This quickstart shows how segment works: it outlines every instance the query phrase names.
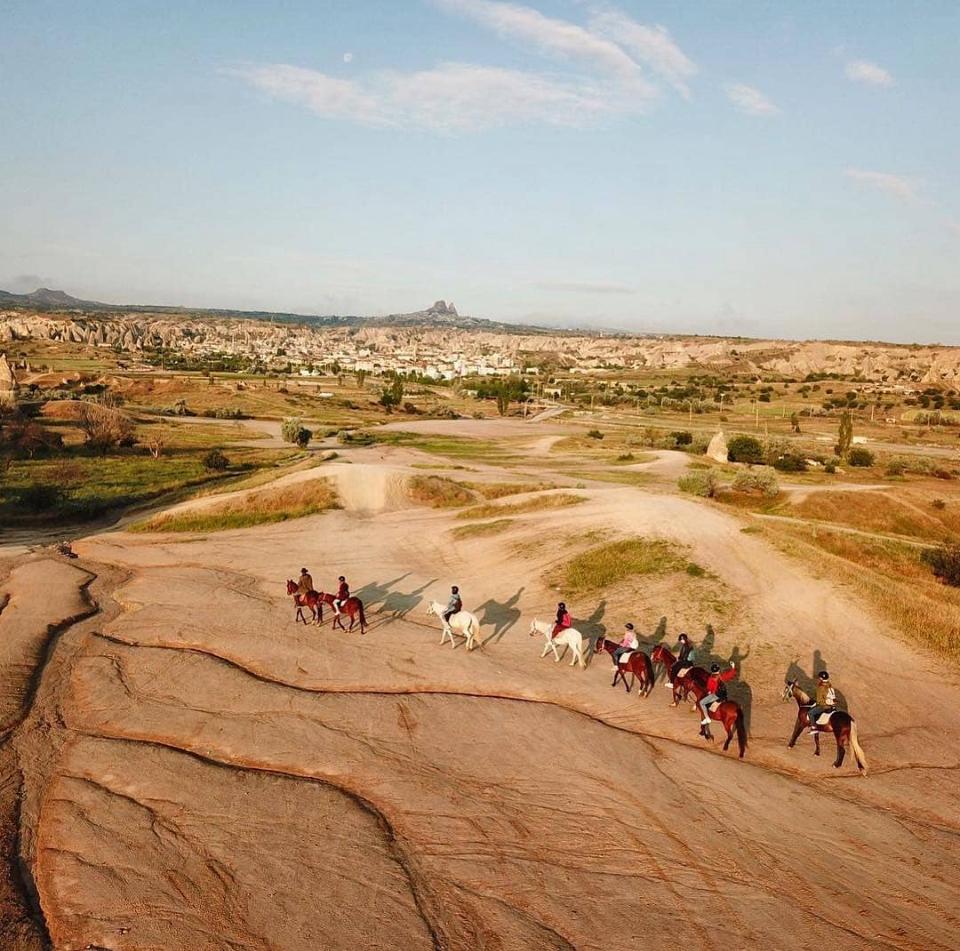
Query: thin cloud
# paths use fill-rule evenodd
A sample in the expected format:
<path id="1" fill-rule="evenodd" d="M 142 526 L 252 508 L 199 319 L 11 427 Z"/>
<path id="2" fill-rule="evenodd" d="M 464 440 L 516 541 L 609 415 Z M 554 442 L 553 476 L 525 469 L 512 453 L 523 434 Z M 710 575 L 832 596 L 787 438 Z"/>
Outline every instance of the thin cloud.
<path id="1" fill-rule="evenodd" d="M 651 27 L 634 20 L 619 11 L 605 10 L 591 17 L 589 26 L 593 33 L 616 42 L 668 82 L 686 98 L 691 95 L 687 83 L 698 71 L 696 64 L 679 48 L 667 29 L 659 25 Z"/>
<path id="2" fill-rule="evenodd" d="M 688 97 L 687 82 L 698 70 L 662 27 L 648 27 L 608 8 L 595 13 L 587 26 L 548 16 L 529 6 L 495 0 L 433 0 L 435 7 L 461 15 L 504 38 L 523 44 L 536 53 L 568 64 L 555 72 L 515 69 L 460 62 L 443 62 L 429 68 L 408 72 L 384 70 L 345 79 L 305 67 L 283 63 L 244 66 L 224 71 L 273 98 L 298 104 L 320 116 L 372 126 L 425 128 L 442 132 L 477 131 L 510 124 L 529 123 L 582 127 L 610 117 L 641 115 L 661 93 L 658 77 Z"/>
<path id="3" fill-rule="evenodd" d="M 767 96 L 757 89 L 745 84 L 728 84 L 724 88 L 727 97 L 739 111 L 749 115 L 765 117 L 779 114 L 780 110 Z"/>
<path id="4" fill-rule="evenodd" d="M 884 192 L 908 203 L 915 203 L 920 201 L 919 189 L 921 185 L 918 181 L 894 174 L 848 167 L 844 172 L 845 176 L 862 185 Z"/>
<path id="5" fill-rule="evenodd" d="M 853 82 L 880 87 L 889 87 L 895 84 L 894 78 L 888 71 L 877 64 L 866 60 L 855 60 L 846 63 L 845 72 L 847 78 Z"/>
<path id="6" fill-rule="evenodd" d="M 584 62 L 629 79 L 639 78 L 639 66 L 621 47 L 574 23 L 549 17 L 530 7 L 491 0 L 434 0 L 439 7 L 468 17 L 478 23 L 492 29 L 502 36 L 530 42 L 546 53 Z"/>
<path id="7" fill-rule="evenodd" d="M 616 89 L 585 83 L 570 83 L 529 72 L 448 62 L 432 69 L 406 73 L 382 72 L 357 81 L 339 79 L 314 70 L 282 64 L 236 69 L 229 71 L 270 96 L 301 105 L 325 118 L 348 119 L 370 127 L 418 127 L 441 131 L 475 131 L 518 122 L 538 121 L 553 125 L 582 126 L 605 114 L 639 108 L 637 101 L 623 99 Z"/>

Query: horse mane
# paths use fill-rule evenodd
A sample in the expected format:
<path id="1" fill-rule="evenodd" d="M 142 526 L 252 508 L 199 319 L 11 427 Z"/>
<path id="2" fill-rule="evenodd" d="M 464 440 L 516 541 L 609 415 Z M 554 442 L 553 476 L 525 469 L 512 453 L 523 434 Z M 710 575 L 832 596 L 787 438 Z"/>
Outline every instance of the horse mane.
<path id="1" fill-rule="evenodd" d="M 801 704 L 805 704 L 811 702 L 812 698 L 803 690 L 799 686 L 797 683 L 793 683 L 793 688 L 796 697 Z"/>

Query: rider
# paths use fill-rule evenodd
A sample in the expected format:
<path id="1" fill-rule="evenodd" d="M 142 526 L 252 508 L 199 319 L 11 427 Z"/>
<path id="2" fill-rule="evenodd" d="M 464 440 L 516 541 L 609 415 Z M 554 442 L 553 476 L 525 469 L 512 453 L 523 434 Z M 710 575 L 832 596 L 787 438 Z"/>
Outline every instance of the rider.
<path id="1" fill-rule="evenodd" d="M 302 568 L 298 582 L 297 593 L 304 596 L 313 592 L 314 590 L 312 577 L 306 568 Z"/>
<path id="2" fill-rule="evenodd" d="M 721 671 L 720 665 L 716 663 L 712 664 L 707 682 L 707 693 L 699 702 L 703 716 L 701 725 L 708 725 L 710 721 L 708 710 L 710 704 L 718 700 L 726 699 L 726 690 L 723 685 L 737 675 L 735 663 L 731 662 L 730 667 L 725 671 Z"/>
<path id="3" fill-rule="evenodd" d="M 451 617 L 462 610 L 463 605 L 458 586 L 454 585 L 451 589 L 451 594 L 446 608 L 442 615 L 445 623 L 449 624 Z"/>
<path id="4" fill-rule="evenodd" d="M 694 664 L 695 654 L 694 646 L 686 633 L 679 634 L 678 656 L 676 661 L 670 668 L 668 679 L 665 686 L 671 689 L 680 669 Z"/>
<path id="5" fill-rule="evenodd" d="M 613 662 L 615 667 L 619 667 L 620 658 L 626 653 L 639 650 L 639 643 L 635 633 L 635 629 L 633 624 L 629 622 L 625 624 L 625 634 L 619 645 L 613 652 Z"/>
<path id="6" fill-rule="evenodd" d="M 557 607 L 556 620 L 551 635 L 551 639 L 555 638 L 561 631 L 572 627 L 572 620 L 564 602 L 560 602 Z"/>
<path id="7" fill-rule="evenodd" d="M 339 584 L 337 596 L 333 601 L 333 607 L 338 615 L 341 613 L 340 608 L 350 597 L 349 587 L 344 576 L 339 576 L 338 580 Z"/>
<path id="8" fill-rule="evenodd" d="M 818 718 L 825 712 L 834 710 L 836 703 L 836 692 L 831 683 L 829 674 L 826 670 L 819 672 L 815 703 L 810 707 L 807 712 L 810 729 L 809 730 L 810 735 L 815 735 L 818 731 L 816 724 Z"/>

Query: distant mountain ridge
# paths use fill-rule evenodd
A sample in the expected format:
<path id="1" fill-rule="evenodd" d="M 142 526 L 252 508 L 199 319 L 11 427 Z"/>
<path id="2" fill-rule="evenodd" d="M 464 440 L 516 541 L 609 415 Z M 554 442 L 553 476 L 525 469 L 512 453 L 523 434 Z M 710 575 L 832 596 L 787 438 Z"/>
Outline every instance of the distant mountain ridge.
<path id="1" fill-rule="evenodd" d="M 31 293 L 21 294 L 0 290 L 0 307 L 28 308 L 42 313 L 147 314 L 223 317 L 296 323 L 319 326 L 448 326 L 460 329 L 483 329 L 509 333 L 566 333 L 554 329 L 528 325 L 507 323 L 461 315 L 453 304 L 440 299 L 424 310 L 378 317 L 367 317 L 352 315 L 313 315 L 284 312 L 252 311 L 160 305 L 111 304 L 77 298 L 61 290 L 39 288 Z"/>

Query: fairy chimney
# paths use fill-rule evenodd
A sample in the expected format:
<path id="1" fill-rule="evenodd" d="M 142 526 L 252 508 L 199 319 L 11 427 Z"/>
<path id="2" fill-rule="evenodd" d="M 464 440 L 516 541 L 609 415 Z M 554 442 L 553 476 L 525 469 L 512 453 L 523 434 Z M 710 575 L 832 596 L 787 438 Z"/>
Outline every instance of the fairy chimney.
<path id="1" fill-rule="evenodd" d="M 713 437 L 710 442 L 706 451 L 706 456 L 716 461 L 726 463 L 728 460 L 728 452 L 727 441 L 722 430 L 719 430 Z"/>
<path id="2" fill-rule="evenodd" d="M 0 353 L 0 405 L 10 405 L 16 402 L 17 381 L 12 369 L 9 364 L 5 353 Z"/>

